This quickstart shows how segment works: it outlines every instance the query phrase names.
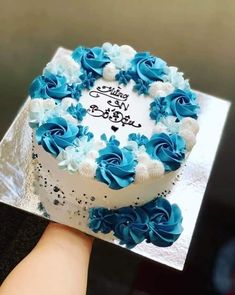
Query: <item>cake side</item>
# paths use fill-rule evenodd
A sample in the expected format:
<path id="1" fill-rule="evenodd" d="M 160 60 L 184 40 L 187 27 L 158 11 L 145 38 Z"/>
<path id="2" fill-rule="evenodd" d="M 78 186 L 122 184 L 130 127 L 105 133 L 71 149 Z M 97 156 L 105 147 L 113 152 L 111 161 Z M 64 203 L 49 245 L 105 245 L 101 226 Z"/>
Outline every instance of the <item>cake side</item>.
<path id="1" fill-rule="evenodd" d="M 79 174 L 72 174 L 59 168 L 56 159 L 50 157 L 40 145 L 39 147 L 35 141 L 34 146 L 34 154 L 37 159 L 38 164 L 40 168 L 39 174 L 40 184 L 44 186 L 48 193 L 47 194 L 50 198 L 50 202 L 56 204 L 60 207 L 60 196 L 65 197 L 63 201 L 67 202 L 74 205 L 74 211 L 76 211 L 76 206 L 91 207 L 105 207 L 110 209 L 121 208 L 119 207 L 142 205 L 158 196 L 167 196 L 171 189 L 177 175 L 180 173 L 179 170 L 164 175 L 156 180 L 155 178 L 150 178 L 142 183 L 134 183 L 120 190 L 113 190 L 103 183 L 97 181 L 93 178 L 86 177 Z"/>

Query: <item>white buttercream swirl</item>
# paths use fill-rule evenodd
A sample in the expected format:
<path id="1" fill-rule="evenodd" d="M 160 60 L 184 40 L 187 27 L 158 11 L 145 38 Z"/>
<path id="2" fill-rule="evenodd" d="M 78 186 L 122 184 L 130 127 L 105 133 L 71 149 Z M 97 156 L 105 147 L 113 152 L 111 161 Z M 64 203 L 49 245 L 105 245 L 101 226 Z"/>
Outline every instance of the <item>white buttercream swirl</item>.
<path id="1" fill-rule="evenodd" d="M 182 72 L 178 72 L 178 68 L 176 67 L 170 66 L 169 68 L 168 66 L 168 71 L 167 75 L 164 76 L 164 80 L 165 82 L 169 82 L 177 89 L 186 90 L 190 89 L 189 83 L 188 79 L 185 80 L 183 76 L 184 75 Z"/>
<path id="2" fill-rule="evenodd" d="M 76 83 L 80 83 L 80 79 L 79 76 L 81 75 L 80 64 L 76 62 L 75 61 L 72 57 L 70 53 L 63 53 L 63 54 L 56 56 L 52 61 L 47 64 L 43 72 L 48 71 L 56 75 L 60 75 L 64 76 L 69 84 Z"/>
<path id="3" fill-rule="evenodd" d="M 31 126 L 37 126 L 42 124 L 45 120 L 46 114 L 53 110 L 56 106 L 55 101 L 54 99 L 32 99 L 31 101 L 30 99 L 29 116 L 29 122 Z"/>
<path id="4" fill-rule="evenodd" d="M 106 53 L 109 57 L 111 61 L 116 67 L 117 69 L 122 70 L 126 70 L 131 67 L 129 66 L 131 65 L 130 62 L 136 53 L 136 52 L 132 47 L 128 45 L 124 45 L 120 46 L 116 44 L 112 45 L 112 44 L 107 42 L 102 45 L 102 47 Z"/>
<path id="5" fill-rule="evenodd" d="M 117 68 L 115 67 L 114 63 L 111 62 L 106 65 L 105 66 L 103 69 L 103 78 L 108 81 L 114 81 L 115 79 L 115 77 L 118 72 Z"/>
<path id="6" fill-rule="evenodd" d="M 149 95 L 154 98 L 163 97 L 164 97 L 174 92 L 174 87 L 171 83 L 167 82 L 157 81 L 150 84 L 149 92 Z"/>

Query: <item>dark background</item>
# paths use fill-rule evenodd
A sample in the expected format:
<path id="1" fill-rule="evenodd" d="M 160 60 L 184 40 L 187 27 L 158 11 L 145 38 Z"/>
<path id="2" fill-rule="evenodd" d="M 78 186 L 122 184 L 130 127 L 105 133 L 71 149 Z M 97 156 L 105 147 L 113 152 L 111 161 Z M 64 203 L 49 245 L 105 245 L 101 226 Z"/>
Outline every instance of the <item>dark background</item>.
<path id="1" fill-rule="evenodd" d="M 121 44 L 131 44 L 137 51 L 148 50 L 166 60 L 168 64 L 178 66 L 189 77 L 193 88 L 234 102 L 235 72 L 235 0 L 206 0 L 202 1 L 188 0 L 161 1 L 153 0 L 143 1 L 139 0 L 113 1 L 108 0 L 90 1 L 66 1 L 0 0 L 0 113 L 1 117 L 0 136 L 4 134 L 26 97 L 28 86 L 33 77 L 39 74 L 58 46 L 66 47 L 71 49 L 81 44 L 88 46 L 100 45 L 106 41 Z M 210 180 L 186 263 L 185 270 L 181 273 L 100 241 L 96 241 L 92 255 L 89 275 L 88 294 L 129 294 L 133 295 L 158 294 L 219 294 L 213 280 L 217 258 L 221 247 L 235 237 L 235 220 L 234 167 L 235 162 L 234 145 L 235 131 L 234 108 L 232 104 L 212 175 Z M 35 244 L 46 226 L 47 221 L 4 205 L 0 205 L 0 283 L 18 261 L 26 255 Z M 235 258 L 231 255 L 230 263 Z"/>

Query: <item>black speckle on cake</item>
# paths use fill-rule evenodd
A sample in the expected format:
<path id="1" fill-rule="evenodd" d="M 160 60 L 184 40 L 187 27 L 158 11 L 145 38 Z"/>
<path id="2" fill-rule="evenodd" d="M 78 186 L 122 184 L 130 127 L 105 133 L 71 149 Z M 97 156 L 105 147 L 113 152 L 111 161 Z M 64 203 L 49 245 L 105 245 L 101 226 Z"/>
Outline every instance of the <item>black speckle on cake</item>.
<path id="1" fill-rule="evenodd" d="M 34 159 L 38 158 L 38 155 L 36 153 L 32 153 L 32 159 Z"/>
<path id="2" fill-rule="evenodd" d="M 53 189 L 54 191 L 55 192 L 59 192 L 61 190 L 56 186 L 55 185 Z"/>
<path id="3" fill-rule="evenodd" d="M 59 203 L 59 202 L 56 198 L 53 202 L 54 205 L 58 205 Z"/>

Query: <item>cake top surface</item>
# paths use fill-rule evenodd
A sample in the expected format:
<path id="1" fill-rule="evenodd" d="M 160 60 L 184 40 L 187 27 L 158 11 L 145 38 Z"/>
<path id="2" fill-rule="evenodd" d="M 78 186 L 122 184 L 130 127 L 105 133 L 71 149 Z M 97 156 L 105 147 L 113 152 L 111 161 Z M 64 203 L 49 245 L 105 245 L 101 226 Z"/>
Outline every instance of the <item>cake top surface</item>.
<path id="1" fill-rule="evenodd" d="M 112 189 L 120 189 L 136 182 L 142 182 L 151 177 L 159 178 L 165 173 L 177 170 L 182 164 L 187 154 L 195 144 L 198 127 L 197 119 L 199 110 L 196 94 L 191 90 L 188 80 L 184 79 L 183 74 L 175 67 L 169 67 L 165 61 L 146 52 L 137 52 L 131 47 L 127 45 L 120 46 L 105 43 L 100 47 L 88 48 L 80 46 L 72 52 L 63 49 L 44 69 L 43 73 L 32 81 L 29 92 L 31 99 L 29 119 L 30 126 L 35 130 L 35 136 L 37 143 L 58 160 L 58 164 L 60 168 L 72 173 L 79 173 L 84 176 L 93 178 L 106 184 Z"/>

